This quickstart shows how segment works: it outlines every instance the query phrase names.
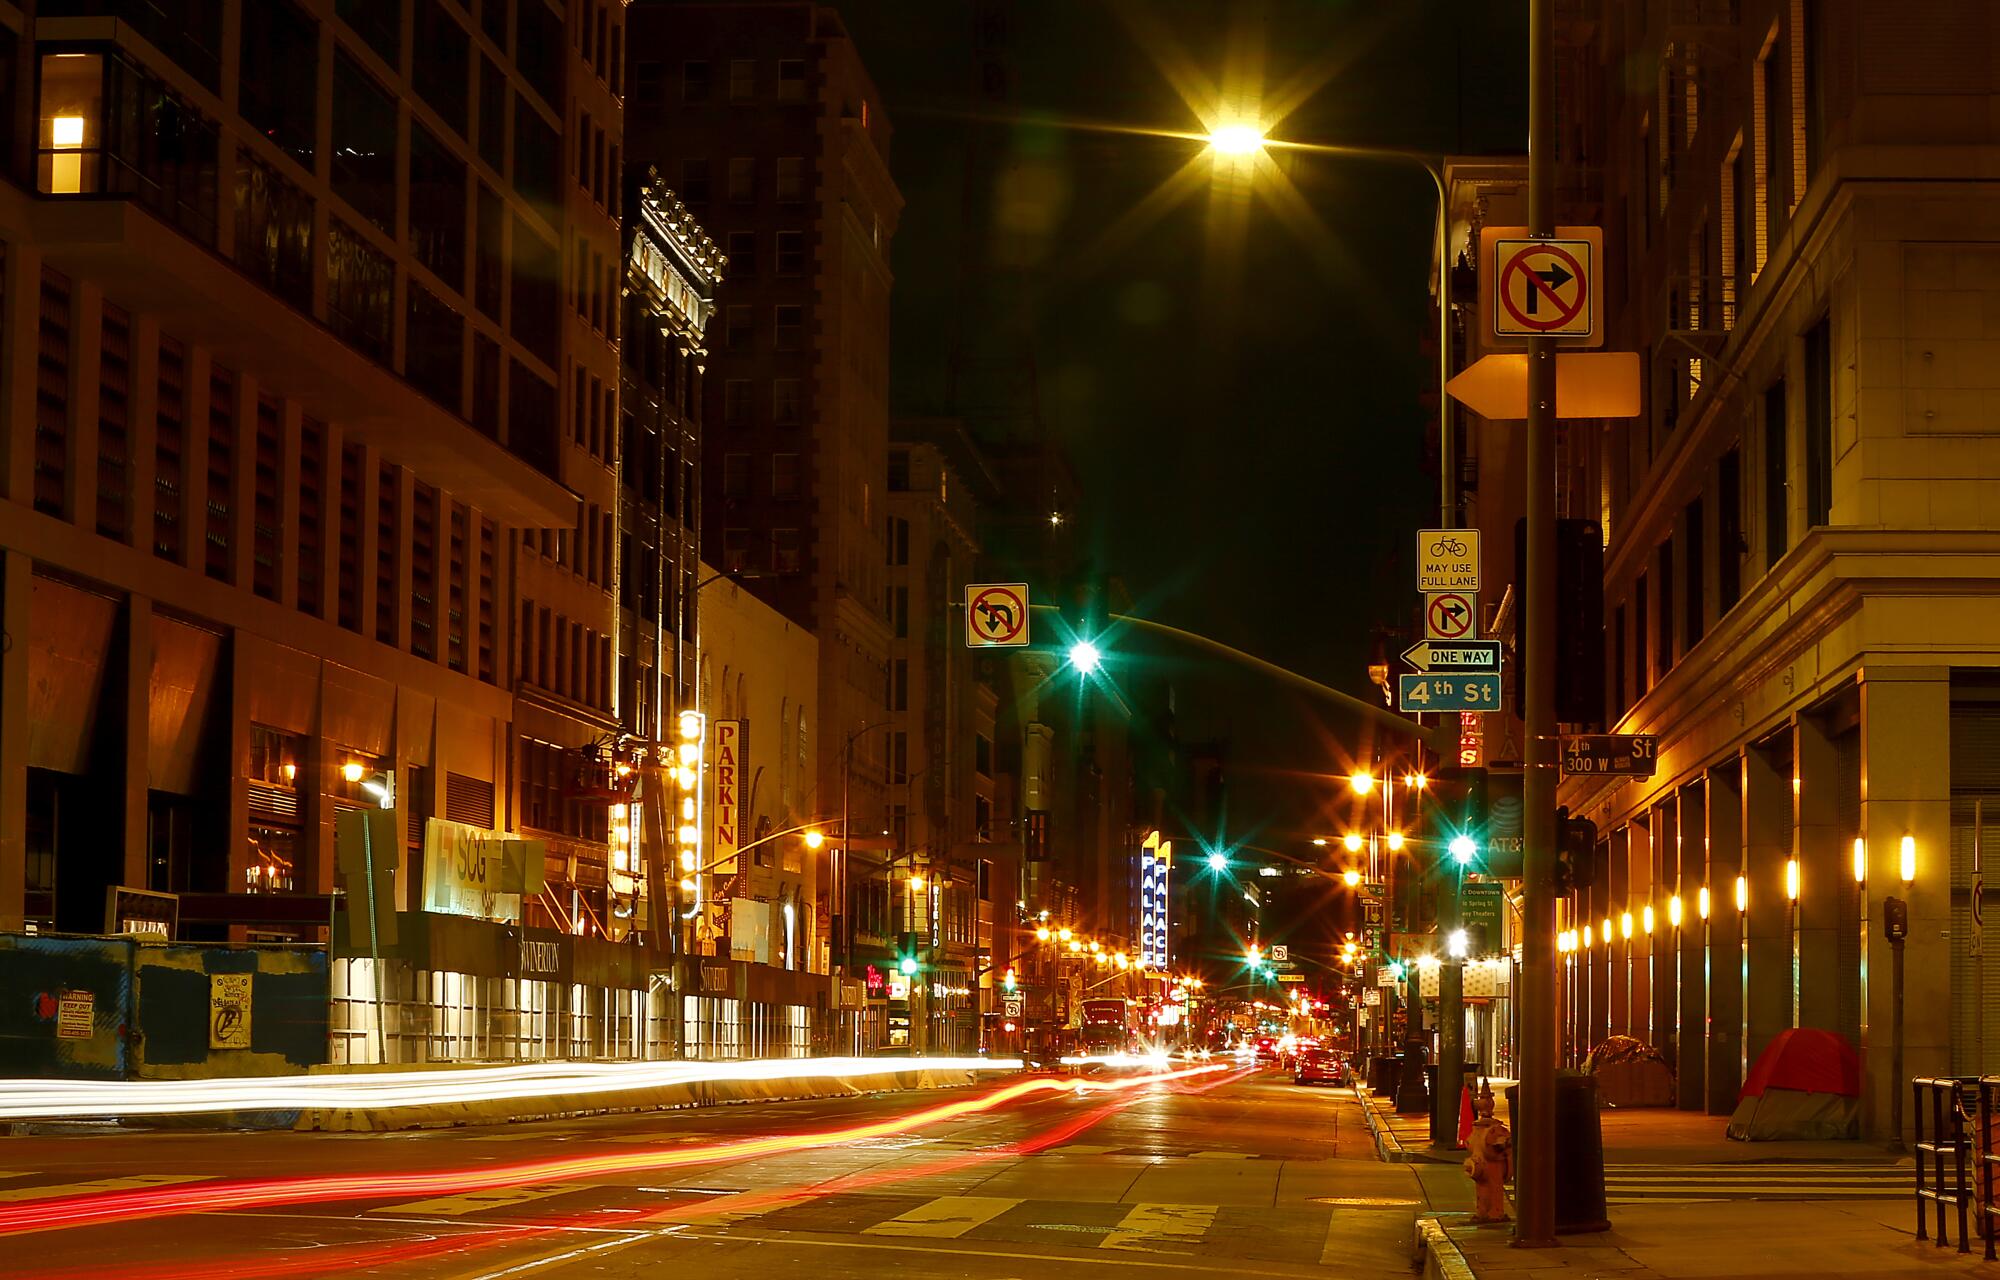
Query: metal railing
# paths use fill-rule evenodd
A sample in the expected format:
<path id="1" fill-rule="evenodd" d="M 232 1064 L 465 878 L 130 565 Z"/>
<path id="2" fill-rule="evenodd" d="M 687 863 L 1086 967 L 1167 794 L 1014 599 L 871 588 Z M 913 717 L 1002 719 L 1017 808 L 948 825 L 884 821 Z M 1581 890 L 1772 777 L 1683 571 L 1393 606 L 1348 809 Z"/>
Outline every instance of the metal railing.
<path id="1" fill-rule="evenodd" d="M 1942 1248 L 1947 1242 L 1946 1205 L 1958 1207 L 1958 1252 L 1969 1252 L 1968 1219 L 1973 1201 L 1968 1169 L 1974 1155 L 1972 1139 L 1966 1128 L 1965 1088 L 1975 1082 L 1969 1078 L 1913 1078 L 1913 1147 L 1915 1154 L 1916 1239 L 1928 1239 L 1925 1220 L 1927 1205 L 1934 1205 L 1936 1218 L 1935 1244 Z M 1984 1179 L 1988 1155 L 1983 1149 L 1978 1157 Z M 1982 1226 L 1987 1201 L 1981 1197 Z M 1930 1137 L 1924 1129 L 1929 1115 Z M 1982 1108 L 1985 1090 L 1981 1081 Z"/>
<path id="2" fill-rule="evenodd" d="M 1996 1238 L 2000 1238 L 2000 1225 L 1994 1220 L 2000 1217 L 2000 1205 L 1996 1205 L 1996 1191 L 2000 1189 L 2000 1130 L 2000 1076 L 1981 1076 L 1977 1083 L 1978 1108 L 1977 1155 L 1978 1223 L 1984 1242 L 1984 1259 L 1996 1260 Z"/>

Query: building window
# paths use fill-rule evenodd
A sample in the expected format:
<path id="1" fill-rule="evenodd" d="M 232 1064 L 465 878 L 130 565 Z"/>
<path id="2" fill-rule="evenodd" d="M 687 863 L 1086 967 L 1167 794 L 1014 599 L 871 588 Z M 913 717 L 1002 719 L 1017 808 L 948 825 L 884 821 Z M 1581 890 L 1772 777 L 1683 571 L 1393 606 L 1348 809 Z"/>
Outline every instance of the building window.
<path id="1" fill-rule="evenodd" d="M 805 163 L 803 157 L 779 157 L 776 162 L 775 194 L 779 203 L 801 203 L 805 198 Z"/>
<path id="2" fill-rule="evenodd" d="M 633 93 L 636 104 L 644 106 L 661 105 L 665 99 L 665 65 L 658 61 L 638 61 L 633 67 Z"/>
<path id="3" fill-rule="evenodd" d="M 234 582 L 233 533 L 236 426 L 236 374 L 224 366 L 210 362 L 210 395 L 206 455 L 207 481 L 204 570 L 208 577 L 225 582 Z"/>
<path id="4" fill-rule="evenodd" d="M 1674 616 L 1675 558 L 1673 541 L 1669 539 L 1660 544 L 1657 551 L 1657 577 L 1660 595 L 1657 617 L 1657 663 L 1662 676 L 1672 668 L 1675 658 L 1674 646 L 1675 640 Z"/>
<path id="5" fill-rule="evenodd" d="M 337 624 L 358 634 L 362 632 L 361 597 L 362 553 L 362 513 L 365 458 L 361 446 L 347 442 L 341 449 L 337 583 Z"/>
<path id="6" fill-rule="evenodd" d="M 378 475 L 375 639 L 379 642 L 393 646 L 400 644 L 398 626 L 398 603 L 401 593 L 399 577 L 401 553 L 400 522 L 401 468 L 383 462 L 378 468 Z"/>
<path id="7" fill-rule="evenodd" d="M 299 610 L 312 616 L 321 616 L 323 609 L 323 565 L 326 513 L 327 427 L 309 416 L 301 419 L 298 479 L 298 527 L 296 604 Z"/>
<path id="8" fill-rule="evenodd" d="M 1765 391 L 1763 398 L 1763 459 L 1765 478 L 1764 515 L 1767 571 L 1778 563 L 1789 548 L 1788 515 L 1789 491 L 1786 388 L 1782 378 Z"/>
<path id="9" fill-rule="evenodd" d="M 1718 518 L 1718 617 L 1727 613 L 1740 598 L 1741 564 L 1744 552 L 1742 500 L 1741 457 L 1739 449 L 1733 447 L 1718 461 L 1717 480 Z"/>
<path id="10" fill-rule="evenodd" d="M 728 573 L 740 573 L 750 571 L 750 530 L 746 528 L 725 528 L 723 532 L 723 570 Z"/>
<path id="11" fill-rule="evenodd" d="M 802 420 L 802 386 L 800 380 L 789 378 L 774 379 L 772 386 L 773 423 L 782 426 L 798 426 Z"/>
<path id="12" fill-rule="evenodd" d="M 462 386 L 465 318 L 413 280 L 408 285 L 408 302 L 406 316 L 405 376 L 411 384 L 441 406 L 458 416 L 463 414 Z"/>
<path id="13" fill-rule="evenodd" d="M 1627 665 L 1626 638 L 1627 607 L 1622 604 L 1613 612 L 1608 667 L 1611 684 L 1610 694 L 1613 719 L 1620 717 L 1628 707 L 1625 694 Z"/>
<path id="14" fill-rule="evenodd" d="M 746 426 L 750 420 L 752 381 L 745 379 L 726 379 L 723 388 L 723 420 L 726 426 Z"/>
<path id="15" fill-rule="evenodd" d="M 682 102 L 699 103 L 708 101 L 710 94 L 710 67 L 706 60 L 689 60 L 682 63 Z"/>
<path id="16" fill-rule="evenodd" d="M 1758 58 L 1753 86 L 1754 126 L 1758 156 L 1758 192 L 1760 235 L 1766 261 L 1781 233 L 1789 200 L 1785 171 L 1780 161 L 1779 140 L 1788 137 L 1784 76 L 1785 46 L 1775 24 L 1769 41 Z"/>
<path id="17" fill-rule="evenodd" d="M 803 343 L 804 317 L 804 307 L 799 304 L 780 304 L 774 308 L 775 349 L 779 351 L 798 351 Z"/>
<path id="18" fill-rule="evenodd" d="M 312 304 L 312 242 L 314 203 L 309 194 L 246 150 L 239 152 L 236 174 L 236 262 L 244 271 L 294 307 L 309 312 Z"/>
<path id="19" fill-rule="evenodd" d="M 805 63 L 803 59 L 780 59 L 777 64 L 778 78 L 778 101 L 785 103 L 796 103 L 805 101 L 806 76 Z"/>
<path id="20" fill-rule="evenodd" d="M 466 137 L 470 62 L 470 40 L 467 32 L 438 0 L 416 0 L 413 43 L 421 72 L 411 77 L 418 94 L 457 135 Z"/>
<path id="21" fill-rule="evenodd" d="M 975 747 L 974 758 L 975 772 L 982 777 L 989 777 L 992 772 L 992 740 L 983 734 L 976 734 L 974 742 Z"/>
<path id="22" fill-rule="evenodd" d="M 180 343 L 164 336 L 159 339 L 156 401 L 153 524 L 154 551 L 157 556 L 174 563 L 183 563 L 183 526 L 186 473 L 185 398 L 185 352 Z"/>
<path id="23" fill-rule="evenodd" d="M 897 516 L 891 516 L 888 520 L 887 530 L 885 538 L 888 564 L 892 566 L 907 566 L 909 562 L 909 540 L 910 528 L 908 520 Z"/>
<path id="24" fill-rule="evenodd" d="M 482 56 L 479 60 L 478 149 L 479 156 L 498 174 L 506 174 L 506 132 L 509 115 L 509 88 L 505 75 L 490 58 Z"/>
<path id="25" fill-rule="evenodd" d="M 907 659 L 899 657 L 892 660 L 890 688 L 890 709 L 897 711 L 905 711 L 908 707 L 909 663 Z"/>
<path id="26" fill-rule="evenodd" d="M 283 469 L 280 407 L 278 402 L 266 395 L 258 394 L 253 441 L 252 574 L 253 591 L 262 598 L 275 600 L 279 597 L 281 572 L 280 527 L 281 521 L 279 489 Z"/>
<path id="27" fill-rule="evenodd" d="M 775 271 L 780 276 L 801 276 L 806 270 L 805 235 L 801 230 L 777 231 L 775 238 Z"/>
<path id="28" fill-rule="evenodd" d="M 910 488 L 910 455 L 908 450 L 894 449 L 888 454 L 887 477 L 887 487 L 890 492 L 907 492 Z"/>
<path id="29" fill-rule="evenodd" d="M 409 196 L 409 241 L 416 258 L 454 292 L 463 292 L 467 224 L 466 211 L 467 173 L 464 161 L 429 131 L 412 121 Z"/>
<path id="30" fill-rule="evenodd" d="M 398 66 L 400 49 L 402 0 L 336 0 L 335 9 L 339 17 L 369 45 L 391 67 Z M 504 50 L 506 0 L 487 0 L 488 9 L 498 11 L 502 25 L 496 40 Z"/>
<path id="31" fill-rule="evenodd" d="M 894 637 L 900 639 L 908 639 L 909 629 L 909 610 L 908 606 L 909 594 L 907 586 L 898 585 L 891 588 L 890 594 L 891 616 Z"/>
<path id="32" fill-rule="evenodd" d="M 1647 579 L 1642 575 L 1637 581 L 1633 590 L 1634 696 L 1642 696 L 1650 688 L 1651 682 L 1648 641 L 1649 637 L 1648 622 L 1649 593 Z"/>
<path id="33" fill-rule="evenodd" d="M 723 495 L 727 498 L 743 498 L 748 496 L 749 484 L 750 454 L 745 453 L 730 453 L 723 456 Z"/>
<path id="34" fill-rule="evenodd" d="M 411 627 L 410 651 L 415 656 L 429 661 L 436 657 L 436 637 L 439 518 L 439 495 L 436 489 L 419 484 L 413 490 L 410 603 Z"/>
<path id="35" fill-rule="evenodd" d="M 1805 385 L 1803 410 L 1806 451 L 1806 525 L 1809 529 L 1830 523 L 1833 461 L 1832 373 L 1829 317 L 1823 316 L 1805 334 L 1803 376 Z"/>
<path id="36" fill-rule="evenodd" d="M 802 493 L 801 455 L 794 453 L 777 453 L 772 456 L 772 498 L 788 501 L 798 499 Z"/>
<path id="37" fill-rule="evenodd" d="M 744 305 L 730 305 L 725 312 L 724 349 L 733 352 L 748 352 L 751 343 L 753 323 L 751 307 Z"/>
<path id="38" fill-rule="evenodd" d="M 739 280 L 754 277 L 757 271 L 756 262 L 757 233 L 753 231 L 733 231 L 728 233 L 726 240 L 729 278 Z"/>
<path id="39" fill-rule="evenodd" d="M 1699 498 L 1688 504 L 1684 512 L 1685 550 L 1684 651 L 1692 651 L 1702 639 L 1705 628 L 1705 584 L 1706 562 L 1705 551 L 1704 506 Z"/>
<path id="40" fill-rule="evenodd" d="M 331 179 L 333 190 L 367 220 L 386 232 L 394 232 L 397 167 L 397 103 L 342 46 L 335 51 L 333 93 Z"/>
<path id="41" fill-rule="evenodd" d="M 97 506 L 97 533 L 121 542 L 130 541 L 132 463 L 129 426 L 131 351 L 131 328 L 128 314 L 107 302 L 102 309 L 99 380 L 98 437 L 96 468 Z"/>
<path id="42" fill-rule="evenodd" d="M 796 574 L 803 570 L 803 544 L 800 530 L 795 528 L 775 528 L 772 532 L 772 570 L 780 574 Z"/>
<path id="43" fill-rule="evenodd" d="M 314 165 L 319 24 L 289 0 L 262 0 L 241 9 L 239 111 L 260 133 L 310 171 Z"/>
<path id="44" fill-rule="evenodd" d="M 388 363 L 391 347 L 391 312 L 395 273 L 392 259 L 338 219 L 329 219 L 328 232 L 327 326 L 339 337 L 378 362 Z"/>
<path id="45" fill-rule="evenodd" d="M 751 100 L 755 94 L 755 61 L 748 59 L 731 59 L 728 65 L 728 97 L 731 102 L 742 102 Z"/>
<path id="46" fill-rule="evenodd" d="M 690 205 L 704 205 L 710 200 L 710 174 L 709 163 L 706 158 L 691 158 L 682 160 L 680 191 L 681 198 Z"/>
<path id="47" fill-rule="evenodd" d="M 746 204 L 754 201 L 756 163 L 753 157 L 731 157 L 726 164 L 726 193 L 728 201 L 733 204 Z"/>

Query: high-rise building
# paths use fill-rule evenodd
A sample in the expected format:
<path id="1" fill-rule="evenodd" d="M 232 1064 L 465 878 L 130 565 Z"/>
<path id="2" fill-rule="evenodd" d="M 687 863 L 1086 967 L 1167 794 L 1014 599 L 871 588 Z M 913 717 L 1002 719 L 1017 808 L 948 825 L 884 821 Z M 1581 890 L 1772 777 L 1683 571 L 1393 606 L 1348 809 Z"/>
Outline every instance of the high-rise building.
<path id="1" fill-rule="evenodd" d="M 1651 1042 L 1675 1067 L 1680 1107 L 1728 1113 L 1744 1071 L 1783 1029 L 1804 1025 L 1844 1035 L 1862 1056 L 1861 1134 L 1891 1136 L 1893 1025 L 1907 1076 L 1972 1075 L 1996 1066 L 1977 1034 L 1982 989 L 2000 989 L 2000 959 L 1973 919 L 1981 798 L 1995 795 L 2000 721 L 1987 551 L 2000 537 L 2000 458 L 1990 446 L 2000 222 L 1981 183 L 1937 156 L 1990 149 L 1993 130 L 1964 111 L 2000 92 L 1983 49 L 1991 15 L 1981 6 L 1941 6 L 1925 16 L 1922 48 L 1881 41 L 1882 9 L 1799 0 L 1743 0 L 1738 5 L 1582 5 L 1565 29 L 1558 222 L 1603 226 L 1606 252 L 1595 293 L 1608 349 L 1638 351 L 1648 369 L 1641 417 L 1560 427 L 1558 514 L 1596 529 L 1603 557 L 1602 618 L 1563 617 L 1565 653 L 1577 634 L 1603 645 L 1605 729 L 1657 737 L 1652 776 L 1633 780 L 1569 777 L 1559 798 L 1600 833 L 1562 926 L 1580 937 L 1565 959 L 1567 1045 L 1574 1056 L 1615 1032 Z M 1518 501 L 1518 454 L 1482 426 L 1480 520 L 1507 558 Z M 1519 225 L 1524 209 L 1491 172 L 1455 200 L 1477 222 Z M 1907 939 L 1892 944 L 1882 925 L 1892 899 L 1908 907 Z M 1907 995 L 1891 981 L 1893 946 L 1905 951 Z"/>
<path id="2" fill-rule="evenodd" d="M 709 559 L 819 638 L 817 775 L 811 807 L 852 822 L 852 837 L 879 846 L 864 857 L 856 848 L 850 897 L 864 897 L 863 864 L 880 862 L 890 798 L 889 651 L 896 629 L 884 555 L 890 242 L 902 202 L 888 169 L 889 126 L 879 96 L 835 10 L 813 2 L 637 5 L 628 10 L 631 86 L 626 125 L 633 157 L 655 166 L 721 246 L 729 262 L 704 390 L 702 535 Z"/>
<path id="3" fill-rule="evenodd" d="M 609 56 L 584 57 L 560 11 L 541 0 L 220 3 L 170 6 L 99 0 L 44 7 L 28 35 L 5 37 L 34 139 L 18 138 L 0 198 L 6 325 L 0 352 L 0 518 L 7 644 L 0 667 L 0 925 L 99 931 L 109 885 L 178 892 L 190 936 L 320 936 L 336 812 L 395 797 L 417 846 L 430 815 L 489 829 L 512 826 L 517 623 L 514 563 L 530 544 L 577 525 L 570 421 L 559 393 L 575 337 L 562 322 L 574 179 L 563 121 Z M 567 643 L 561 685 L 581 708 L 611 705 L 588 649 Z M 608 635 L 608 595 L 586 590 L 565 616 Z M 398 882 L 407 907 L 423 881 L 411 864 Z"/>

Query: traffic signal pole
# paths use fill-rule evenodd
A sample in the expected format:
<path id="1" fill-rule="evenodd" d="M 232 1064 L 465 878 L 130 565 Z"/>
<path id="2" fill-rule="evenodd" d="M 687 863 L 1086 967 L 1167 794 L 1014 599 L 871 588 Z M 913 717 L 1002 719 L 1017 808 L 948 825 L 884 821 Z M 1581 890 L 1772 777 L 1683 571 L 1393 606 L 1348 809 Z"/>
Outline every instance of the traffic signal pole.
<path id="1" fill-rule="evenodd" d="M 1532 1247 L 1554 1246 L 1555 1074 L 1557 1055 L 1554 870 L 1556 850 L 1555 583 L 1555 338 L 1540 335 L 1529 340 L 1526 439 L 1526 578 L 1524 798 L 1524 887 L 1519 1114 L 1513 1118 L 1519 1166 L 1516 1176 L 1517 1245 Z M 1552 44 L 1553 0 L 1529 0 L 1529 236 L 1548 239 L 1554 236 L 1555 84 Z"/>

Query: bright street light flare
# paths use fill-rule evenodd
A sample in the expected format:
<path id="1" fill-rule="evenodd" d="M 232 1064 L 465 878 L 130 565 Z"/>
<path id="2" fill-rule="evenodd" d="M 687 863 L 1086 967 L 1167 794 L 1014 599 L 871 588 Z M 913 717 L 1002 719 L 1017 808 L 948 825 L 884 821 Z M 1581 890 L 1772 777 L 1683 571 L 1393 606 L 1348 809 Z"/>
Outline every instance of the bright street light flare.
<path id="1" fill-rule="evenodd" d="M 1224 853 L 1214 852 L 1207 855 L 1207 863 L 1210 869 L 1219 872 L 1227 870 L 1229 863 L 1228 857 Z"/>
<path id="2" fill-rule="evenodd" d="M 1097 671 L 1102 661 L 1102 654 L 1094 644 L 1088 641 L 1079 641 L 1071 646 L 1068 652 L 1069 662 L 1079 673 L 1087 675 Z"/>
<path id="3" fill-rule="evenodd" d="M 1219 126 L 1210 133 L 1208 140 L 1212 149 L 1219 155 L 1234 157 L 1248 157 L 1261 151 L 1266 144 L 1265 136 L 1258 127 L 1246 123 L 1232 123 Z"/>

